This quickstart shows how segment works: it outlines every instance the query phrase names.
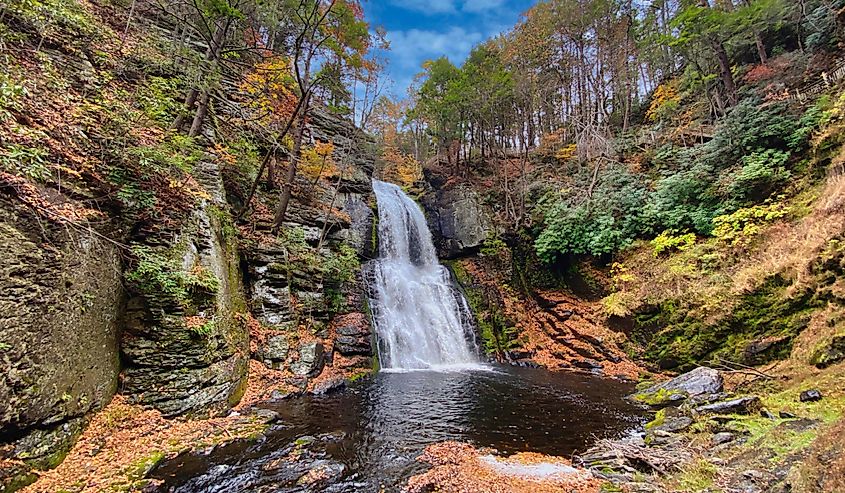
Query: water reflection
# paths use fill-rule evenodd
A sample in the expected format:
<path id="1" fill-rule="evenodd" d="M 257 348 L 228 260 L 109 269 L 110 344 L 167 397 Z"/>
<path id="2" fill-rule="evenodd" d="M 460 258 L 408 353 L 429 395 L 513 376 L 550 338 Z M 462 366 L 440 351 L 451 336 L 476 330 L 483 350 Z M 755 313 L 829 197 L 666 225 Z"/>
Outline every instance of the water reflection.
<path id="1" fill-rule="evenodd" d="M 159 473 L 172 491 L 187 492 L 209 491 L 209 484 L 228 484 L 228 491 L 310 491 L 298 486 L 287 486 L 268 472 L 267 459 L 283 453 L 297 437 L 327 435 L 331 439 L 317 441 L 315 458 L 335 461 L 343 465 L 342 480 L 330 491 L 377 491 L 379 485 L 397 487 L 424 467 L 414 460 L 428 444 L 448 440 L 468 441 L 478 446 L 494 448 L 504 453 L 528 451 L 567 456 L 599 437 L 625 434 L 642 422 L 639 410 L 620 398 L 631 390 L 630 385 L 583 375 L 555 374 L 540 370 L 497 367 L 485 371 L 381 373 L 339 395 L 303 398 L 265 406 L 280 413 L 286 428 L 273 433 L 265 443 L 253 447 L 240 446 L 215 452 L 208 457 L 189 457 L 168 465 Z M 283 480 L 288 481 L 296 472 L 286 471 Z"/>

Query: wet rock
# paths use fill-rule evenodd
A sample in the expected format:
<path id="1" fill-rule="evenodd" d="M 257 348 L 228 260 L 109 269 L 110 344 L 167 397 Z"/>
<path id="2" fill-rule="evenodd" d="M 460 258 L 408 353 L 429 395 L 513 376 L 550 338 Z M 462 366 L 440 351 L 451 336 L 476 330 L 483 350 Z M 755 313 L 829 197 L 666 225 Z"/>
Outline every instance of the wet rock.
<path id="1" fill-rule="evenodd" d="M 750 365 L 762 364 L 771 361 L 772 355 L 782 350 L 785 346 L 789 345 L 792 339 L 786 336 L 779 337 L 766 337 L 755 340 L 747 344 L 743 351 L 743 362 Z"/>
<path id="2" fill-rule="evenodd" d="M 690 418 L 686 416 L 676 416 L 672 417 L 666 417 L 661 424 L 651 427 L 649 431 L 654 432 L 662 431 L 668 433 L 677 433 L 685 430 L 691 426 L 694 421 Z"/>
<path id="3" fill-rule="evenodd" d="M 777 416 L 776 416 L 767 409 L 766 410 L 765 408 L 760 411 L 760 415 L 766 419 L 775 420 L 777 419 Z"/>
<path id="4" fill-rule="evenodd" d="M 269 424 L 278 421 L 280 417 L 279 413 L 276 412 L 269 409 L 259 408 L 254 410 L 253 410 L 252 414 L 256 419 L 262 423 Z"/>
<path id="5" fill-rule="evenodd" d="M 13 444 L 14 448 L 11 458 L 23 461 L 30 466 L 39 469 L 49 469 L 57 466 L 62 461 L 84 429 L 88 419 L 83 417 L 70 420 L 58 426 L 43 430 L 36 430 Z"/>
<path id="6" fill-rule="evenodd" d="M 268 368 L 279 370 L 283 368 L 284 362 L 287 358 L 289 351 L 289 344 L 286 337 L 283 335 L 276 335 L 268 339 L 261 351 L 260 357 Z"/>
<path id="7" fill-rule="evenodd" d="M 285 383 L 298 389 L 298 394 L 304 393 L 307 388 L 308 382 L 308 378 L 304 376 L 296 376 L 298 377 L 293 377 L 285 379 Z"/>
<path id="8" fill-rule="evenodd" d="M 688 399 L 685 404 L 693 407 L 713 403 L 721 400 L 725 400 L 728 398 L 728 394 L 721 392 L 720 393 L 710 394 L 702 394 L 697 396 L 693 396 Z"/>
<path id="9" fill-rule="evenodd" d="M 459 186 L 439 191 L 433 197 L 427 197 L 425 205 L 428 213 L 430 224 L 439 255 L 448 258 L 456 258 L 477 249 L 492 234 L 492 224 L 487 213 L 482 206 L 480 198 L 475 191 L 468 187 Z"/>
<path id="10" fill-rule="evenodd" d="M 702 414 L 741 414 L 746 415 L 754 413 L 760 409 L 761 403 L 759 396 L 746 396 L 738 398 L 714 403 L 695 408 L 696 412 Z"/>
<path id="11" fill-rule="evenodd" d="M 316 395 L 324 395 L 341 391 L 346 388 L 346 380 L 342 377 L 334 377 L 318 383 L 314 388 L 312 392 Z"/>
<path id="12" fill-rule="evenodd" d="M 345 356 L 359 355 L 372 356 L 372 351 L 370 333 L 368 328 L 351 325 L 337 328 L 337 336 L 335 340 L 335 349 L 341 354 Z"/>
<path id="13" fill-rule="evenodd" d="M 794 419 L 798 417 L 794 414 L 789 412 L 784 411 L 780 411 L 778 416 L 782 419 Z"/>
<path id="14" fill-rule="evenodd" d="M 277 389 L 276 389 L 271 392 L 270 397 L 270 401 L 279 401 L 288 399 L 299 396 L 299 392 L 283 392 Z M 307 386 L 307 378 L 305 381 Z"/>
<path id="15" fill-rule="evenodd" d="M 799 398 L 800 402 L 813 402 L 820 401 L 823 397 L 820 391 L 816 389 L 812 389 L 810 390 L 804 391 L 800 393 Z"/>
<path id="16" fill-rule="evenodd" d="M 711 441 L 714 446 L 721 445 L 733 441 L 735 438 L 734 434 L 727 432 L 721 432 L 716 434 L 712 437 Z"/>
<path id="17" fill-rule="evenodd" d="M 311 465 L 308 472 L 298 479 L 296 484 L 300 486 L 312 486 L 316 484 L 329 484 L 340 479 L 345 471 L 345 467 L 342 463 L 327 461 L 317 461 Z"/>
<path id="18" fill-rule="evenodd" d="M 687 373 L 629 396 L 637 401 L 657 408 L 679 403 L 693 396 L 721 393 L 723 387 L 723 379 L 717 370 L 706 367 L 700 367 Z"/>
<path id="19" fill-rule="evenodd" d="M 603 367 L 598 361 L 587 358 L 581 359 L 573 359 L 572 364 L 577 368 L 584 369 L 593 371 L 594 370 L 601 370 Z"/>
<path id="20" fill-rule="evenodd" d="M 300 346 L 299 351 L 300 359 L 290 365 L 291 371 L 295 374 L 301 376 L 317 376 L 322 371 L 324 364 L 324 349 L 322 343 L 318 342 L 312 342 Z"/>
<path id="21" fill-rule="evenodd" d="M 100 231 L 86 232 L 45 221 L 12 199 L 14 194 L 0 193 L 0 333 L 0 443 L 22 438 L 31 433 L 39 436 L 46 431 L 62 432 L 63 425 L 99 409 L 110 401 L 117 387 L 120 363 L 118 353 L 121 310 L 124 298 L 121 255 L 117 247 L 98 238 L 96 232 L 120 239 L 107 220 L 90 225 Z M 72 206 L 77 204 L 65 195 L 57 195 L 50 200 Z"/>

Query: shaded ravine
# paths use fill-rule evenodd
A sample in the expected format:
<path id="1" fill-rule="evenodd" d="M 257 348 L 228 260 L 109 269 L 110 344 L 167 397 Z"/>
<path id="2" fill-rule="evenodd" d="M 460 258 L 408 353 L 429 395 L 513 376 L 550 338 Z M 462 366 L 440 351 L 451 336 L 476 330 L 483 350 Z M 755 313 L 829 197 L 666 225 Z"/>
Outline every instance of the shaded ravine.
<path id="1" fill-rule="evenodd" d="M 296 398 L 262 405 L 277 414 L 279 423 L 257 442 L 238 442 L 212 450 L 208 455 L 187 455 L 167 463 L 154 474 L 164 482 L 163 490 L 181 493 L 250 492 L 363 492 L 400 491 L 410 477 L 425 469 L 416 459 L 428 445 L 453 439 L 508 454 L 527 451 L 566 456 L 583 449 L 597 438 L 630 434 L 642 423 L 640 410 L 620 397 L 634 390 L 631 385 L 595 376 L 483 364 L 475 341 L 472 315 L 462 294 L 456 289 L 447 270 L 439 264 L 426 222 L 419 206 L 396 185 L 373 181 L 379 207 L 380 257 L 365 266 L 382 371 L 339 394 Z"/>
<path id="2" fill-rule="evenodd" d="M 378 339 L 378 351 L 382 368 L 390 370 L 424 369 L 473 365 L 479 363 L 480 357 L 474 340 L 472 318 L 467 302 L 453 284 L 447 269 L 439 264 L 426 220 L 420 207 L 396 185 L 374 180 L 373 187 L 378 201 L 379 221 L 379 258 L 366 266 L 373 321 Z"/>

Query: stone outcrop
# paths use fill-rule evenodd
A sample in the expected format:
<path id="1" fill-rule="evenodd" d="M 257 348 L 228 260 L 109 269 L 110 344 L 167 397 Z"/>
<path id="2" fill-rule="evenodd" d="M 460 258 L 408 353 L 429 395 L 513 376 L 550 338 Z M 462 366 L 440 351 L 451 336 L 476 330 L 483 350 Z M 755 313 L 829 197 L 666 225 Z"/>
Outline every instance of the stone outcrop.
<path id="1" fill-rule="evenodd" d="M 193 285 L 186 289 L 189 299 L 184 294 L 166 289 L 159 277 L 151 278 L 143 276 L 133 280 L 135 294 L 129 299 L 121 350 L 125 366 L 122 391 L 139 402 L 153 406 L 169 416 L 182 414 L 203 415 L 225 411 L 239 400 L 245 388 L 247 374 L 248 334 L 245 324 L 246 307 L 234 228 L 226 208 L 219 172 L 212 156 L 207 157 L 198 174 L 210 198 L 202 200 L 176 232 L 168 232 L 166 238 L 143 238 L 141 244 L 151 249 L 140 257 L 135 273 L 165 261 L 163 276 L 173 276 L 172 283 Z"/>
<path id="2" fill-rule="evenodd" d="M 724 385 L 722 377 L 718 370 L 707 367 L 700 367 L 675 378 L 648 388 L 631 396 L 635 400 L 656 407 L 662 407 L 684 401 L 690 398 L 712 394 L 721 394 Z"/>
<path id="3" fill-rule="evenodd" d="M 360 263 L 377 255 L 376 215 L 371 179 L 375 164 L 369 138 L 349 122 L 318 108 L 309 122 L 305 138 L 310 143 L 333 144 L 332 165 L 318 181 L 300 174 L 281 232 L 274 235 L 270 216 L 257 214 L 253 228 L 262 241 L 248 242 L 242 253 L 246 274 L 249 305 L 263 335 L 259 344 L 253 345 L 252 358 L 262 362 L 267 368 L 294 375 L 287 383 L 303 390 L 327 367 L 333 367 L 335 353 L 349 357 L 343 364 L 359 364 L 359 370 L 371 367 L 371 328 L 367 312 L 365 286 L 357 266 L 347 265 L 342 276 L 338 278 L 338 262 Z M 271 209 L 278 197 L 277 190 L 260 187 L 256 196 L 257 202 Z M 234 189 L 232 197 L 241 193 Z"/>
<path id="4" fill-rule="evenodd" d="M 475 253 L 484 242 L 493 235 L 493 225 L 488 213 L 482 204 L 481 198 L 475 190 L 466 185 L 458 185 L 453 187 L 439 189 L 426 195 L 422 201 L 428 218 L 429 224 L 438 253 L 441 258 L 453 259 L 470 254 Z"/>
<path id="5" fill-rule="evenodd" d="M 20 458 L 37 467 L 47 467 L 57 464 L 80 432 L 88 414 L 107 404 L 116 390 L 119 367 L 118 348 L 119 317 L 124 298 L 120 251 L 114 244 L 101 238 L 98 231 L 67 227 L 38 218 L 30 210 L 15 203 L 12 197 L 0 194 L 0 249 L 3 253 L 0 263 L 0 436 L 9 444 L 0 447 L 0 457 Z"/>

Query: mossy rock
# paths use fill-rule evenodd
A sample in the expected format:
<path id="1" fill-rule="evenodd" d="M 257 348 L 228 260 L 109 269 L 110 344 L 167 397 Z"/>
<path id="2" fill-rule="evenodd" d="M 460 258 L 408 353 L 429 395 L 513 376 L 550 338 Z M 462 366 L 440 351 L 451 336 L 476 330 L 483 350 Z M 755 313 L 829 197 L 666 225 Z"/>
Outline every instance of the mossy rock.
<path id="1" fill-rule="evenodd" d="M 679 403 L 687 399 L 689 395 L 685 392 L 676 390 L 669 390 L 661 388 L 654 392 L 642 392 L 636 393 L 631 397 L 635 401 L 647 405 L 654 408 L 660 408 L 665 407 Z"/>
<path id="2" fill-rule="evenodd" d="M 822 369 L 845 360 L 845 335 L 835 336 L 829 343 L 823 343 L 816 348 L 811 358 L 810 363 L 815 366 Z"/>

